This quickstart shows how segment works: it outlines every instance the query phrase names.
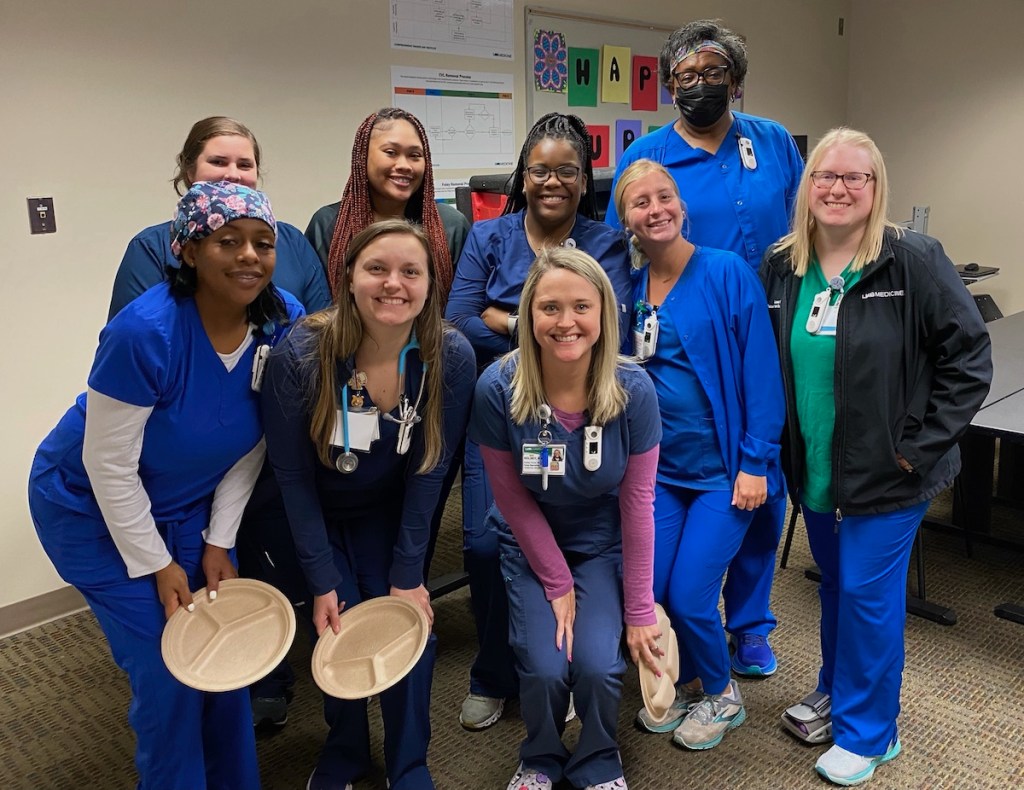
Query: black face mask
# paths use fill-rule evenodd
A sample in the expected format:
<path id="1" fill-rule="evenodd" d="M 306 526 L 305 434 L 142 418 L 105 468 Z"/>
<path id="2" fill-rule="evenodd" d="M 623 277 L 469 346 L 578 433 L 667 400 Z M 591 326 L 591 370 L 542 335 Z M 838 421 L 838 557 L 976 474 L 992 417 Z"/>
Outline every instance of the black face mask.
<path id="1" fill-rule="evenodd" d="M 686 89 L 679 88 L 675 92 L 675 102 L 685 120 L 695 128 L 706 128 L 715 124 L 727 110 L 729 102 L 729 85 L 724 83 L 721 85 L 709 86 L 700 81 L 696 86 Z"/>

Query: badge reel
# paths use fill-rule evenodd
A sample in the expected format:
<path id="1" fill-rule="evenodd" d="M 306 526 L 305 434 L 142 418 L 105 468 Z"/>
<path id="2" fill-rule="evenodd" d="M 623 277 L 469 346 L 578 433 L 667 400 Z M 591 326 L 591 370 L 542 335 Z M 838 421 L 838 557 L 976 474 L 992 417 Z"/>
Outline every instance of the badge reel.
<path id="1" fill-rule="evenodd" d="M 603 430 L 602 426 L 593 425 L 584 427 L 584 468 L 592 472 L 596 471 L 600 468 L 602 459 L 602 438 Z"/>
<path id="2" fill-rule="evenodd" d="M 742 163 L 747 170 L 753 171 L 757 169 L 757 161 L 754 152 L 752 142 L 749 138 L 740 136 L 738 139 L 739 152 Z"/>
<path id="3" fill-rule="evenodd" d="M 261 391 L 262 383 L 268 359 L 271 351 L 271 347 L 269 343 L 261 343 L 256 346 L 251 374 L 251 390 L 257 393 Z"/>
<path id="4" fill-rule="evenodd" d="M 644 318 L 642 329 L 634 329 L 634 353 L 638 360 L 643 361 L 653 357 L 656 351 L 659 331 L 659 324 L 656 312 L 652 313 Z"/>
<path id="5" fill-rule="evenodd" d="M 839 307 L 844 294 L 845 281 L 840 275 L 831 278 L 826 289 L 815 295 L 805 329 L 812 334 L 822 334 L 828 336 L 835 336 Z M 839 297 L 835 303 L 831 304 L 832 296 L 837 293 Z"/>

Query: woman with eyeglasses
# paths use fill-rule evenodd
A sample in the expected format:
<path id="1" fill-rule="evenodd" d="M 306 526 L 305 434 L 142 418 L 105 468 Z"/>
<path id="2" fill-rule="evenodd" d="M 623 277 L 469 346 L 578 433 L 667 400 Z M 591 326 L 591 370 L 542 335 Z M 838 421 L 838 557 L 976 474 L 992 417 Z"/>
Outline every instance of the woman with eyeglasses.
<path id="1" fill-rule="evenodd" d="M 788 418 L 783 437 L 783 463 L 790 490 L 802 508 L 812 554 L 821 571 L 821 666 L 815 690 L 783 713 L 782 724 L 800 740 L 811 743 L 835 742 L 817 761 L 816 771 L 836 785 L 855 785 L 869 780 L 878 766 L 895 758 L 901 751 L 897 722 L 904 656 L 906 577 L 914 538 L 931 498 L 951 485 L 961 466 L 957 443 L 988 393 L 992 370 L 988 335 L 978 310 L 938 241 L 903 229 L 887 220 L 887 174 L 876 143 L 862 132 L 841 128 L 828 132 L 811 153 L 798 193 L 792 231 L 770 252 L 760 270 L 781 359 Z"/>
<path id="2" fill-rule="evenodd" d="M 756 271 L 767 248 L 788 232 L 790 216 L 803 164 L 792 137 L 778 122 L 730 110 L 730 102 L 740 98 L 748 66 L 745 43 L 737 34 L 711 20 L 696 20 L 670 34 L 659 57 L 660 80 L 673 95 L 680 117 L 674 122 L 635 141 L 618 161 L 613 193 L 624 170 L 641 157 L 660 163 L 673 175 L 688 213 L 684 236 L 696 246 L 731 251 L 743 258 Z M 740 676 L 761 677 L 775 673 L 778 663 L 767 638 L 777 623 L 769 605 L 777 549 L 785 518 L 785 492 L 759 507 L 738 553 L 730 565 L 724 592 L 727 633 L 731 634 L 735 649 L 731 669 Z M 605 220 L 617 228 L 623 221 L 611 204 Z"/>
<path id="3" fill-rule="evenodd" d="M 624 307 L 630 298 L 630 280 L 627 250 L 622 236 L 598 220 L 588 129 L 578 116 L 554 113 L 541 117 L 529 131 L 511 180 L 508 199 L 501 217 L 473 224 L 458 264 L 445 316 L 466 335 L 475 350 L 479 371 L 516 346 L 519 299 L 529 269 L 540 250 L 552 247 L 579 248 L 598 261 L 612 282 L 623 332 L 628 329 L 629 316 Z M 460 722 L 470 731 L 492 726 L 501 716 L 506 698 L 516 696 L 518 685 L 508 640 L 508 603 L 498 564 L 497 534 L 485 527 L 484 518 L 492 499 L 476 445 L 467 438 L 462 484 L 463 498 L 464 560 L 469 577 L 480 650 L 470 672 L 470 691 L 461 709 Z"/>

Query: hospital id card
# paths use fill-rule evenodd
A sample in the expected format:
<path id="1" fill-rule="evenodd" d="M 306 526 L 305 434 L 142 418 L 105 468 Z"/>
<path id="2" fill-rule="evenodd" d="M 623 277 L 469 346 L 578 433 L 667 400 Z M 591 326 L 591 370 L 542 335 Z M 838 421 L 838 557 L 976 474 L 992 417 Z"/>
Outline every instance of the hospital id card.
<path id="1" fill-rule="evenodd" d="M 835 336 L 837 326 L 839 307 L 842 300 L 842 295 L 840 295 L 835 304 L 831 304 L 826 307 L 823 314 L 820 327 L 816 334 L 823 336 Z"/>
<path id="2" fill-rule="evenodd" d="M 345 436 L 345 419 L 340 408 L 336 412 L 336 419 L 331 444 L 336 447 L 347 448 L 367 452 L 371 450 L 372 442 L 380 438 L 379 411 L 375 408 L 359 411 L 347 411 L 348 437 Z"/>
<path id="3" fill-rule="evenodd" d="M 548 452 L 548 474 L 552 476 L 564 476 L 566 468 L 566 444 L 551 444 L 547 445 L 524 443 L 522 447 L 522 464 L 521 475 L 542 475 L 541 462 L 541 452 L 546 448 Z"/>

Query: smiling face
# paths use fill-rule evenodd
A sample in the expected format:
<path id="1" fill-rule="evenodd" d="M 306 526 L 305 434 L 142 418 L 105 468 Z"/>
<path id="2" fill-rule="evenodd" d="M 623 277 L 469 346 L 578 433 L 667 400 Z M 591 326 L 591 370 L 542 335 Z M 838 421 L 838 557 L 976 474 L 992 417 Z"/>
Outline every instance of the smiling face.
<path id="1" fill-rule="evenodd" d="M 530 309 L 534 338 L 538 345 L 542 363 L 556 362 L 589 365 L 592 350 L 601 335 L 601 297 L 597 289 L 579 274 L 556 267 L 544 274 L 538 281 Z"/>
<path id="2" fill-rule="evenodd" d="M 230 307 L 248 306 L 268 284 L 274 271 L 276 259 L 274 231 L 262 219 L 242 218 L 230 222 L 203 239 L 186 243 L 182 250 L 183 264 L 194 267 L 197 277 L 196 298 L 208 304 L 215 303 Z"/>
<path id="3" fill-rule="evenodd" d="M 415 319 L 422 312 L 429 294 L 430 279 L 427 250 L 416 236 L 406 233 L 389 233 L 378 238 L 366 245 L 352 264 L 349 279 L 349 288 L 362 321 L 368 327 L 411 327 Z"/>
<path id="4" fill-rule="evenodd" d="M 583 194 L 587 186 L 582 161 L 571 143 L 563 139 L 544 138 L 539 141 L 528 154 L 525 165 L 527 169 L 535 167 L 546 167 L 551 171 L 543 184 L 536 184 L 527 172 L 524 177 L 524 188 L 528 214 L 540 228 L 555 228 L 574 220 Z M 554 171 L 565 166 L 580 168 L 580 172 L 574 183 L 563 184 Z"/>
<path id="5" fill-rule="evenodd" d="M 371 196 L 375 209 L 382 213 L 389 213 L 395 209 L 400 216 L 409 199 L 422 186 L 426 164 L 424 147 L 415 127 L 406 120 L 398 119 L 383 122 L 374 128 L 370 136 L 367 160 L 367 175 Z"/>
<path id="6" fill-rule="evenodd" d="M 189 174 L 191 182 L 206 181 L 210 182 L 227 181 L 255 188 L 258 180 L 258 170 L 252 141 L 242 135 L 216 135 L 208 139 Z"/>
<path id="7" fill-rule="evenodd" d="M 862 190 L 850 190 L 841 178 L 837 178 L 831 187 L 818 187 L 809 181 L 809 209 L 819 228 L 855 232 L 865 230 L 874 204 L 875 190 L 875 180 L 870 178 Z M 839 144 L 828 150 L 813 170 L 831 172 L 841 176 L 851 172 L 874 174 L 874 169 L 869 152 L 862 147 L 846 144 Z"/>
<path id="8" fill-rule="evenodd" d="M 626 228 L 637 237 L 642 245 L 669 244 L 681 237 L 683 217 L 682 205 L 674 181 L 662 172 L 651 172 L 630 184 L 623 193 L 624 214 L 623 221 Z"/>

